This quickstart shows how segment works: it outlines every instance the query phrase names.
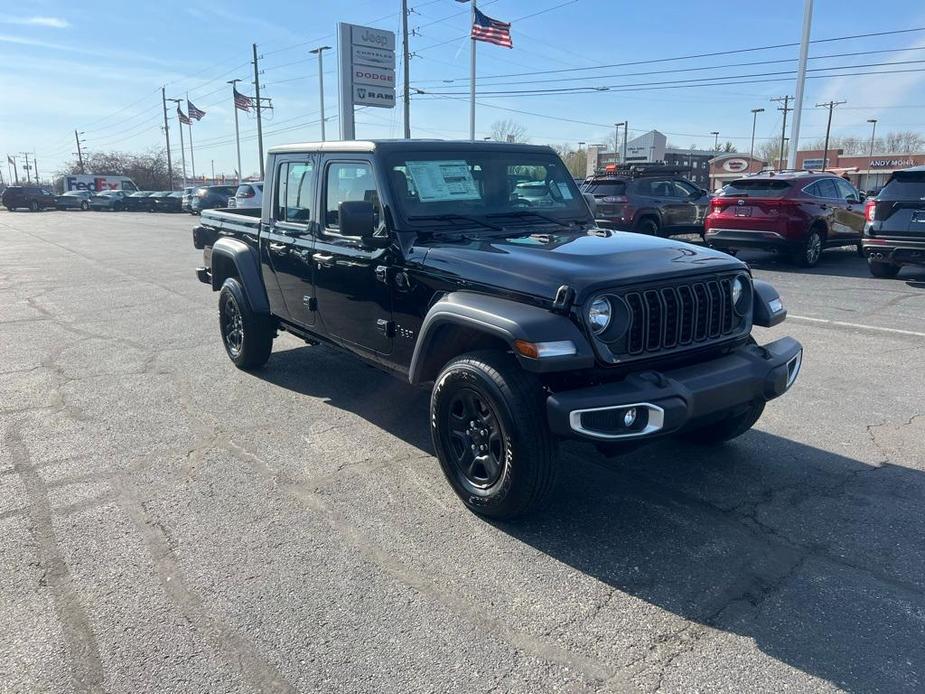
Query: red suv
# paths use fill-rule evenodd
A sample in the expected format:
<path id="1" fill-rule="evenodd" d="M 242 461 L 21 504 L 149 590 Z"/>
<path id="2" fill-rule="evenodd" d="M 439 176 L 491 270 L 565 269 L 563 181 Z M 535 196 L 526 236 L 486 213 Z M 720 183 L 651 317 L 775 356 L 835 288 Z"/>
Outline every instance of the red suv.
<path id="1" fill-rule="evenodd" d="M 711 202 L 710 212 L 705 220 L 704 240 L 710 247 L 730 252 L 742 248 L 758 248 L 789 255 L 798 266 L 813 267 L 819 262 L 824 247 L 854 245 L 861 252 L 860 244 L 865 221 L 863 204 L 864 196 L 848 182 L 832 173 L 802 171 L 798 172 L 769 172 L 752 175 L 729 183 Z"/>

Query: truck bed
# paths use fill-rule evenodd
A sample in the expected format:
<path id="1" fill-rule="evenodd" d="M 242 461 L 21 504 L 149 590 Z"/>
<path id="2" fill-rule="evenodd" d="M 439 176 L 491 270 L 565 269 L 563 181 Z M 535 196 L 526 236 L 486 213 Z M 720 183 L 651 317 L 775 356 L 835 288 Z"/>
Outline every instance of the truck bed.
<path id="1" fill-rule="evenodd" d="M 200 223 L 193 232 L 194 247 L 198 249 L 210 249 L 219 236 L 231 236 L 239 238 L 247 236 L 254 236 L 258 234 L 262 212 L 260 208 L 248 208 L 238 209 L 230 208 L 228 209 L 217 209 L 202 211 L 200 219 Z"/>

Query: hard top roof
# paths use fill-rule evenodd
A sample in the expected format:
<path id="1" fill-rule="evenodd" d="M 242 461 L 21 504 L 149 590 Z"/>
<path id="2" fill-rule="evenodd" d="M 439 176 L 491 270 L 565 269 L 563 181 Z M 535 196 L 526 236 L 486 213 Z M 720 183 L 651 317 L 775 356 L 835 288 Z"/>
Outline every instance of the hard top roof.
<path id="1" fill-rule="evenodd" d="M 487 147 L 513 149 L 537 153 L 546 153 L 553 152 L 549 146 L 479 140 L 475 141 L 465 140 L 415 139 L 408 140 L 400 139 L 378 139 L 370 140 L 307 142 L 275 146 L 269 149 L 270 154 L 313 152 L 389 152 L 406 150 L 411 151 L 427 150 L 432 151 L 470 149 L 480 150 Z"/>

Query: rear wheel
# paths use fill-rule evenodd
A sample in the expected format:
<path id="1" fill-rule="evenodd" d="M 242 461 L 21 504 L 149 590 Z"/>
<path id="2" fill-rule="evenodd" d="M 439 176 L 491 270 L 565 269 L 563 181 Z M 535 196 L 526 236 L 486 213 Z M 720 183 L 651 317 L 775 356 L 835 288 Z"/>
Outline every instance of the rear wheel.
<path id="1" fill-rule="evenodd" d="M 659 225 L 655 220 L 649 217 L 646 217 L 638 221 L 635 228 L 635 232 L 650 235 L 657 236 L 659 229 Z"/>
<path id="2" fill-rule="evenodd" d="M 793 258 L 795 263 L 803 267 L 814 267 L 818 264 L 821 257 L 824 241 L 824 237 L 823 233 L 819 227 L 812 227 L 809 231 L 806 237 L 794 254 Z"/>
<path id="3" fill-rule="evenodd" d="M 34 212 L 38 212 L 40 210 L 40 206 L 38 202 L 34 200 L 30 203 L 29 207 L 30 211 Z"/>
<path id="4" fill-rule="evenodd" d="M 707 426 L 682 433 L 681 438 L 691 442 L 703 445 L 715 445 L 728 441 L 745 433 L 756 423 L 764 411 L 765 403 L 761 401 L 757 401 L 749 405 L 745 411 L 726 418 Z"/>
<path id="5" fill-rule="evenodd" d="M 543 388 L 535 376 L 522 370 L 511 355 L 498 351 L 484 351 L 465 354 L 448 363 L 438 377 L 431 396 L 431 430 L 433 442 L 443 471 L 453 490 L 470 510 L 481 515 L 496 518 L 514 518 L 541 507 L 553 491 L 557 473 L 556 442 L 546 424 Z"/>
<path id="6" fill-rule="evenodd" d="M 895 278 L 901 269 L 899 265 L 871 260 L 868 261 L 869 270 L 874 277 L 881 278 Z"/>
<path id="7" fill-rule="evenodd" d="M 226 352 L 233 363 L 242 370 L 249 370 L 257 368 L 265 364 L 271 353 L 275 330 L 269 317 L 253 312 L 247 300 L 242 286 L 236 278 L 227 278 L 223 284 L 219 298 L 219 307 L 220 329 Z"/>
<path id="8" fill-rule="evenodd" d="M 84 211 L 90 210 L 89 209 L 89 203 L 86 201 L 82 201 L 80 205 L 80 209 Z"/>

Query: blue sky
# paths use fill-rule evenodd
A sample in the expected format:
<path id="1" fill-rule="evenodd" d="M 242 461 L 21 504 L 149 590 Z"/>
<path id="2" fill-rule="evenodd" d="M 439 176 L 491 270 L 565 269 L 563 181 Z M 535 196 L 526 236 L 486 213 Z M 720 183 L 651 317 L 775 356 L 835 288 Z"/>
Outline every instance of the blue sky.
<path id="1" fill-rule="evenodd" d="M 399 30 L 401 0 L 221 2 L 169 1 L 101 6 L 95 3 L 24 0 L 5 10 L 0 20 L 3 99 L 0 105 L 0 154 L 36 151 L 43 176 L 72 157 L 74 128 L 84 131 L 87 150 L 139 150 L 163 145 L 160 86 L 167 84 L 167 97 L 188 97 L 208 115 L 193 127 L 198 173 L 234 171 L 232 95 L 224 80 L 242 77 L 241 91 L 252 94 L 251 43 L 256 41 L 263 57 L 263 94 L 272 97 L 275 110 L 265 125 L 265 145 L 319 139 L 317 63 L 307 50 L 322 44 L 334 46 L 337 20 Z M 580 94 L 485 95 L 478 110 L 477 131 L 485 136 L 495 120 L 512 118 L 526 127 L 531 141 L 541 143 L 602 142 L 611 136 L 613 122 L 629 119 L 632 136 L 657 127 L 677 146 L 711 146 L 713 130 L 748 151 L 752 108 L 766 107 L 758 122 L 758 138 L 776 137 L 782 121 L 768 98 L 794 92 L 792 77 L 762 74 L 794 70 L 798 48 L 790 47 L 705 58 L 664 61 L 679 56 L 799 42 L 803 1 L 743 2 L 730 6 L 669 0 L 659 3 L 587 0 L 482 0 L 480 7 L 491 16 L 513 23 L 514 50 L 479 44 L 480 90 L 499 92 L 584 85 L 611 89 Z M 810 68 L 843 67 L 807 81 L 802 139 L 809 143 L 825 134 L 825 112 L 812 106 L 831 98 L 848 101 L 835 112 L 833 134 L 868 136 L 867 118 L 879 118 L 878 132 L 909 129 L 925 131 L 925 30 L 812 45 Z M 467 137 L 468 109 L 464 94 L 468 89 L 468 6 L 451 0 L 408 0 L 412 9 L 412 84 L 437 95 L 416 97 L 412 104 L 412 134 L 421 137 Z M 925 4 L 915 0 L 896 0 L 877 6 L 854 0 L 816 0 L 812 38 L 819 39 L 925 27 Z M 401 109 L 365 109 L 357 114 L 357 137 L 400 137 Z M 245 175 L 258 170 L 254 117 L 242 114 L 242 155 Z M 336 62 L 332 51 L 326 55 L 326 115 L 337 114 Z M 654 83 L 707 77 L 723 78 L 720 85 L 682 88 Z M 898 74 L 832 77 L 832 73 L 917 70 Z M 654 60 L 663 62 L 589 70 L 594 66 Z M 178 149 L 176 122 L 171 122 L 172 147 Z M 328 122 L 328 136 L 337 132 L 336 119 Z"/>

